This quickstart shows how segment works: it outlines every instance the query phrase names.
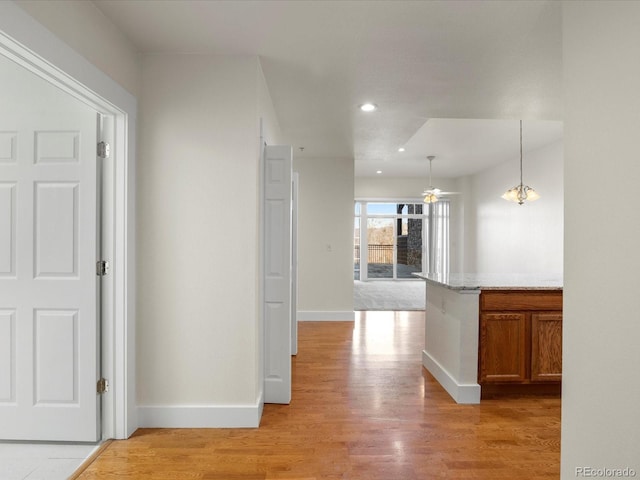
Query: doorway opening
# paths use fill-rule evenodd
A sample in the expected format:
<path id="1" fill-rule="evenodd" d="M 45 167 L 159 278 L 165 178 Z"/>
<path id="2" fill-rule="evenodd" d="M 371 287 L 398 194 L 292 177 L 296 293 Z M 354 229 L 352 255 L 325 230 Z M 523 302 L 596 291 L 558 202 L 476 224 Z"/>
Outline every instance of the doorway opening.
<path id="1" fill-rule="evenodd" d="M 357 201 L 355 205 L 354 230 L 354 280 L 412 280 L 417 278 L 412 274 L 428 270 L 427 256 L 429 217 L 429 210 L 420 202 L 379 202 Z"/>
<path id="2" fill-rule="evenodd" d="M 449 201 L 442 199 L 436 203 L 424 204 L 421 200 L 397 201 L 359 200 L 355 202 L 354 217 L 354 250 L 353 261 L 354 283 L 354 309 L 359 311 L 370 310 L 423 310 L 425 301 L 424 282 L 414 273 L 447 273 L 449 269 L 449 224 L 450 206 Z"/>

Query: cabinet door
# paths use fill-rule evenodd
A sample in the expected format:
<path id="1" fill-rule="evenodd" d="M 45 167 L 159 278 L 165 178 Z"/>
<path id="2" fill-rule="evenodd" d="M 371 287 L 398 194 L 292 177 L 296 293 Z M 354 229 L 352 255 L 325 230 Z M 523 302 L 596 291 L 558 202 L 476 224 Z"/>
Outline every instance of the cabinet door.
<path id="1" fill-rule="evenodd" d="M 556 382 L 561 380 L 562 362 L 562 313 L 533 313 L 531 321 L 532 336 L 531 381 L 551 381 Z"/>
<path id="2" fill-rule="evenodd" d="M 526 378 L 526 314 L 513 312 L 511 313 L 486 313 L 481 315 L 480 350 L 480 382 L 489 383 L 516 382 L 523 382 Z"/>

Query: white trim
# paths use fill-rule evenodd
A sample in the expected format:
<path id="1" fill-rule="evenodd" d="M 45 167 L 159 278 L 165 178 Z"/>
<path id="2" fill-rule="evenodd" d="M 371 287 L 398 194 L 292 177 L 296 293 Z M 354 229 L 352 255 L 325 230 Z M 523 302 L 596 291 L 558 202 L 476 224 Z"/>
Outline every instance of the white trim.
<path id="1" fill-rule="evenodd" d="M 355 321 L 355 311 L 297 311 L 297 317 L 298 321 Z"/>
<path id="2" fill-rule="evenodd" d="M 114 246 L 115 194 L 115 160 L 112 155 L 100 161 L 101 169 L 101 179 L 99 183 L 101 190 L 101 217 L 99 223 L 101 229 L 100 258 L 112 263 L 112 259 L 115 258 Z M 114 334 L 113 323 L 115 302 L 114 301 L 115 283 L 114 275 L 106 275 L 100 278 L 101 286 L 101 329 L 100 336 L 101 346 L 100 370 L 102 377 L 111 380 L 114 376 L 113 360 L 114 342 Z M 115 413 L 114 396 L 107 391 L 102 397 L 102 403 L 101 407 L 102 417 L 101 432 L 102 438 L 112 438 L 115 430 Z M 98 142 L 104 141 L 110 145 L 114 145 L 114 119 L 112 115 L 99 115 Z"/>
<path id="3" fill-rule="evenodd" d="M 423 197 L 399 197 L 401 198 L 393 197 L 356 197 L 353 202 L 382 203 L 399 203 L 422 204 L 423 202 Z"/>
<path id="4" fill-rule="evenodd" d="M 264 405 L 266 353 L 267 349 L 265 331 L 264 301 L 265 295 L 264 264 L 265 234 L 264 231 L 264 211 L 265 209 L 263 200 L 264 196 L 264 157 L 266 145 L 264 138 L 264 120 L 260 116 L 259 123 L 259 134 L 260 132 L 258 151 L 258 179 L 257 196 L 256 200 L 259 210 L 258 227 L 258 257 L 257 268 L 258 278 L 257 327 L 257 340 L 256 344 L 258 348 L 257 357 L 257 369 L 258 375 L 257 384 L 260 409 L 261 415 Z"/>
<path id="5" fill-rule="evenodd" d="M 251 405 L 202 405 L 162 406 L 141 406 L 137 408 L 140 428 L 258 428 L 262 412 L 262 399 L 255 404 Z"/>
<path id="6" fill-rule="evenodd" d="M 291 265 L 291 355 L 297 355 L 298 351 L 298 330 L 297 326 L 298 286 L 298 244 L 299 240 L 298 233 L 299 193 L 299 173 L 294 171 L 292 174 L 292 233 L 291 252 L 292 256 Z"/>
<path id="7" fill-rule="evenodd" d="M 423 360 L 423 366 L 429 371 L 456 402 L 460 404 L 480 404 L 481 388 L 479 384 L 459 384 L 448 371 L 441 366 L 429 353 L 423 350 L 422 354 Z"/>
<path id="8" fill-rule="evenodd" d="M 262 416 L 265 402 L 264 401 L 264 388 L 261 388 L 261 389 L 258 396 L 257 402 L 256 402 L 258 410 L 257 415 L 258 427 Z"/>
<path id="9" fill-rule="evenodd" d="M 112 340 L 108 345 L 103 345 L 103 360 L 104 370 L 109 377 L 111 401 L 104 403 L 114 410 L 104 417 L 109 419 L 103 426 L 103 438 L 128 438 L 137 427 L 135 404 L 135 290 L 134 226 L 135 222 L 135 129 L 137 109 L 137 99 L 11 1 L 0 2 L 0 53 L 103 114 L 114 116 L 114 144 L 112 149 L 115 165 L 115 173 L 113 187 L 113 246 L 114 257 L 111 261 L 113 276 L 113 298 L 111 308 L 114 318 L 104 318 L 105 327 L 112 331 Z"/>

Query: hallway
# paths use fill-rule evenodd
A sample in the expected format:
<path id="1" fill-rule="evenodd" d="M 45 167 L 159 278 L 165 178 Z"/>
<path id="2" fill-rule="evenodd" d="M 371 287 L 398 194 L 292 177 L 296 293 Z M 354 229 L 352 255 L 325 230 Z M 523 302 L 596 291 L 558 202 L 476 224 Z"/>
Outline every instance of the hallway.
<path id="1" fill-rule="evenodd" d="M 299 327 L 299 353 L 293 360 L 293 396 L 291 406 L 265 405 L 260 429 L 142 429 L 127 441 L 115 441 L 77 478 L 84 479 L 160 479 L 247 480 L 286 479 L 309 480 L 332 479 L 391 480 L 466 479 L 559 479 L 560 445 L 560 399 L 534 398 L 483 400 L 482 405 L 457 405 L 421 365 L 425 312 L 411 312 L 357 312 L 355 322 L 300 322 Z"/>

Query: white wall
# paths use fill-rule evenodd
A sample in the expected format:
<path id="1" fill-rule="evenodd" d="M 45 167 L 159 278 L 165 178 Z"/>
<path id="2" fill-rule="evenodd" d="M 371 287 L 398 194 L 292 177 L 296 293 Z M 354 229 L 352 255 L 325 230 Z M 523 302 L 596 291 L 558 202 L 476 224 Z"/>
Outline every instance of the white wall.
<path id="1" fill-rule="evenodd" d="M 282 135 L 278 119 L 274 107 L 273 103 L 259 58 L 258 59 L 256 72 L 257 92 L 257 114 L 262 120 L 264 141 L 268 144 L 273 145 L 278 145 L 283 143 Z M 257 148 L 263 148 L 259 144 Z"/>
<path id="2" fill-rule="evenodd" d="M 563 41 L 565 109 L 565 260 L 562 437 L 562 480 L 575 479 L 577 467 L 610 468 L 635 468 L 636 477 L 640 476 L 640 311 L 638 301 L 640 289 L 640 214 L 638 210 L 638 181 L 640 177 L 640 149 L 638 139 L 640 128 L 639 50 L 640 40 L 640 2 L 563 2 Z M 594 188 L 598 194 L 588 194 Z"/>
<path id="3" fill-rule="evenodd" d="M 298 308 L 300 320 L 348 320 L 353 319 L 353 219 L 354 197 L 354 166 L 353 159 L 343 158 L 294 158 L 294 170 L 299 173 L 299 221 Z"/>
<path id="4" fill-rule="evenodd" d="M 412 199 L 422 199 L 421 194 L 425 189 L 429 187 L 427 178 L 405 177 L 380 177 L 359 177 L 355 178 L 354 194 L 356 199 L 379 199 L 386 200 L 401 199 L 405 200 Z M 433 178 L 433 184 L 438 186 L 441 190 L 452 191 L 456 188 L 456 179 L 442 178 L 443 179 Z"/>
<path id="5" fill-rule="evenodd" d="M 523 156 L 524 183 L 534 188 L 542 196 L 539 200 L 521 205 L 506 201 L 500 197 L 506 190 L 519 183 L 519 157 L 469 177 L 460 182 L 459 186 L 464 189 L 464 253 L 463 268 L 464 272 L 495 273 L 526 273 L 561 274 L 563 270 L 563 192 L 563 145 L 559 142 Z M 522 126 L 526 132 L 526 120 Z"/>
<path id="6" fill-rule="evenodd" d="M 138 269 L 139 314 L 138 325 L 138 402 L 144 407 L 194 405 L 208 406 L 231 405 L 255 405 L 259 392 L 257 316 L 258 234 L 258 183 L 259 63 L 256 57 L 221 57 L 198 55 L 152 55 L 144 57 L 142 70 L 141 131 L 139 172 L 138 235 L 139 256 Z"/>
<path id="7" fill-rule="evenodd" d="M 111 22 L 97 8 L 91 1 L 27 0 L 17 0 L 14 2 L 85 58 L 104 72 L 134 95 L 138 95 L 139 91 L 140 71 L 139 58 L 133 46 Z"/>
<path id="8" fill-rule="evenodd" d="M 279 126 L 258 58 L 210 58 L 201 63 L 196 57 L 151 57 L 145 64 L 143 128 L 141 150 L 145 161 L 141 167 L 140 220 L 136 225 L 143 257 L 138 264 L 141 301 L 137 351 L 130 353 L 142 360 L 138 367 L 138 395 L 142 424 L 216 426 L 246 424 L 247 412 L 255 418 L 262 389 L 262 337 L 258 326 L 260 307 L 257 301 L 258 267 L 258 198 L 259 118 L 263 117 L 265 138 L 270 143 L 280 142 Z M 24 2 L 20 6 L 131 91 L 140 91 L 140 60 L 123 36 L 88 2 Z M 216 235 L 217 230 L 231 231 L 224 240 L 225 253 L 220 255 L 222 239 Z M 220 407 L 220 414 L 208 407 Z"/>
<path id="9" fill-rule="evenodd" d="M 434 179 L 433 183 L 443 190 L 455 191 L 461 194 L 448 197 L 451 202 L 450 232 L 451 246 L 451 271 L 471 273 L 528 273 L 561 274 L 563 270 L 563 231 L 564 227 L 563 184 L 563 145 L 559 142 L 539 150 L 527 153 L 523 157 L 524 182 L 538 190 L 542 198 L 536 202 L 520 205 L 506 201 L 500 197 L 506 190 L 519 182 L 519 157 L 503 163 L 474 175 L 455 179 L 446 178 Z M 419 198 L 419 194 L 426 187 L 424 179 L 412 178 L 358 177 L 355 181 L 355 199 L 402 199 Z"/>

